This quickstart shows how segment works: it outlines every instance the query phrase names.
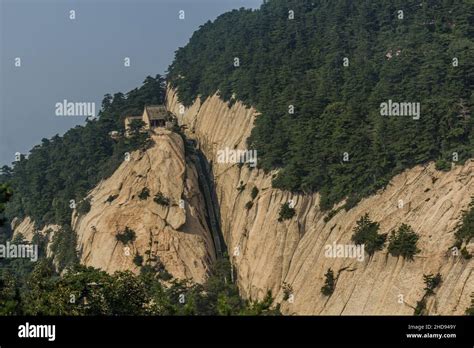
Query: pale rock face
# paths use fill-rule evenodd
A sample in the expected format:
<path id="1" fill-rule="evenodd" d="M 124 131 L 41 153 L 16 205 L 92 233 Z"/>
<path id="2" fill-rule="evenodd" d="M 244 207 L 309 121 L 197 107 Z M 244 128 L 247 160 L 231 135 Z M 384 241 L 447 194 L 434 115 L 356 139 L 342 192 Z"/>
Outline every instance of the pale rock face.
<path id="1" fill-rule="evenodd" d="M 265 174 L 259 170 L 233 164 L 221 164 L 216 161 L 217 151 L 226 148 L 245 149 L 257 112 L 237 102 L 230 108 L 215 95 L 202 102 L 198 100 L 181 115 L 180 105 L 175 91 L 169 88 L 167 94 L 167 107 L 178 116 L 180 124 L 188 127 L 187 135 L 196 139 L 212 166 L 220 208 L 222 232 L 238 276 L 238 282 L 242 295 L 248 298 L 259 299 L 270 289 L 277 301 L 282 303 L 282 311 L 287 314 L 305 314 L 350 315 L 361 314 L 390 315 L 410 315 L 424 292 L 423 274 L 441 273 L 443 281 L 433 296 L 429 297 L 427 307 L 430 314 L 461 315 L 470 304 L 470 296 L 474 291 L 473 259 L 467 260 L 453 254 L 450 249 L 454 243 L 454 231 L 463 211 L 467 208 L 474 191 L 474 161 L 469 161 L 446 173 L 435 170 L 433 164 L 424 167 L 418 166 L 394 177 L 385 189 L 363 200 L 349 211 L 341 210 L 326 223 L 323 218 L 328 214 L 319 210 L 319 194 L 295 195 L 271 187 L 271 177 L 274 173 Z M 367 253 L 362 263 L 353 258 L 325 257 L 325 246 L 333 243 L 350 244 L 356 220 L 368 212 L 371 219 L 380 223 L 380 233 L 388 233 L 403 223 L 409 224 L 421 236 L 417 246 L 421 251 L 412 262 L 389 255 L 386 247 L 369 258 Z M 329 267 L 339 275 L 334 293 L 329 297 L 323 296 L 320 290 L 324 283 L 324 275 Z M 290 220 L 278 222 L 280 205 L 291 200 L 295 203 L 296 216 Z M 258 187 L 259 193 L 250 209 L 245 208 L 253 187 Z M 283 283 L 289 284 L 292 288 L 290 301 L 283 301 Z M 474 251 L 472 241 L 468 249 Z M 245 189 L 237 190 L 243 184 Z"/>
<path id="2" fill-rule="evenodd" d="M 89 194 L 91 210 L 83 216 L 72 215 L 72 227 L 77 234 L 78 249 L 81 264 L 102 269 L 110 273 L 127 270 L 139 273 L 139 268 L 133 261 L 134 256 L 138 254 L 144 257 L 144 264 L 155 265 L 158 259 L 173 277 L 179 279 L 189 279 L 198 283 L 204 282 L 215 259 L 214 244 L 206 222 L 205 204 L 199 188 L 198 175 L 192 162 L 186 160 L 182 138 L 178 135 L 167 130 L 157 130 L 153 136 L 154 145 L 145 152 L 136 151 L 130 154 L 130 161 L 124 161 L 111 177 L 99 183 Z M 35 231 L 34 222 L 28 217 L 22 220 L 16 219 L 11 223 L 15 234 L 22 233 L 26 240 L 31 240 Z M 124 246 L 116 238 L 117 233 L 124 231 L 127 226 L 136 232 L 136 240 Z M 170 202 L 169 206 L 161 206 L 152 199 L 160 191 Z M 49 225 L 38 232 L 48 234 L 50 242 L 53 235 L 61 226 Z M 141 200 L 139 195 L 145 187 L 149 190 L 149 198 Z M 52 254 L 48 243 L 48 257 Z"/>
<path id="3" fill-rule="evenodd" d="M 48 257 L 52 257 L 51 245 L 54 235 L 61 227 L 59 225 L 51 224 L 45 226 L 41 229 L 36 229 L 34 221 L 30 217 L 26 217 L 21 220 L 17 218 L 14 218 L 11 224 L 11 227 L 13 231 L 13 240 L 20 233 L 26 241 L 31 242 L 36 232 L 43 236 L 47 238 L 46 253 Z"/>
<path id="4" fill-rule="evenodd" d="M 111 273 L 122 270 L 131 270 L 138 273 L 139 268 L 132 260 L 137 253 L 144 257 L 144 265 L 150 259 L 152 266 L 158 258 L 171 275 L 179 279 L 189 279 L 201 283 L 206 279 L 210 266 L 215 258 L 214 246 L 205 218 L 205 206 L 199 190 L 197 173 L 192 163 L 186 163 L 183 142 L 179 135 L 165 130 L 160 130 L 153 136 L 154 146 L 144 152 L 136 151 L 131 154 L 130 161 L 124 161 L 111 177 L 98 184 L 89 194 L 91 201 L 91 210 L 83 216 L 74 216 L 72 225 L 78 236 L 78 246 L 83 264 L 99 268 Z M 123 231 L 127 226 L 136 232 L 136 240 L 128 244 L 124 245 L 116 239 L 116 234 Z M 171 201 L 169 206 L 161 206 L 152 199 L 159 191 Z M 146 199 L 140 199 L 139 194 L 146 187 L 151 195 Z M 184 208 L 180 207 L 181 198 L 184 202 Z"/>
<path id="5" fill-rule="evenodd" d="M 27 217 L 21 220 L 18 218 L 14 218 L 12 222 L 11 223 L 11 227 L 13 231 L 13 238 L 14 238 L 20 234 L 22 235 L 24 239 L 31 242 L 32 239 L 36 230 L 35 228 L 34 221 L 29 217 Z"/>

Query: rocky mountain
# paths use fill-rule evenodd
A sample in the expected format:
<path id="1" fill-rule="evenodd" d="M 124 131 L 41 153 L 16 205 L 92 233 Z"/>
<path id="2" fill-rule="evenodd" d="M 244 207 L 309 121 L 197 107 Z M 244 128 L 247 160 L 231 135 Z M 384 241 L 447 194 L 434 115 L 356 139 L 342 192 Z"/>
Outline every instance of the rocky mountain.
<path id="1" fill-rule="evenodd" d="M 433 296 L 428 297 L 428 314 L 463 314 L 470 302 L 470 294 L 474 291 L 473 262 L 452 251 L 455 229 L 474 192 L 474 161 L 469 161 L 446 172 L 436 170 L 433 163 L 407 170 L 393 178 L 386 188 L 367 198 L 348 211 L 341 209 L 343 201 L 330 212 L 320 210 L 318 194 L 296 194 L 272 188 L 271 181 L 275 173 L 237 164 L 217 162 L 217 153 L 224 148 L 246 150 L 246 141 L 258 112 L 238 102 L 230 106 L 215 95 L 183 109 L 174 90 L 169 88 L 167 94 L 167 108 L 176 114 L 188 137 L 195 140 L 212 169 L 221 221 L 222 234 L 235 271 L 235 278 L 243 297 L 262 300 L 269 289 L 285 314 L 329 314 L 333 315 L 376 314 L 410 315 L 424 293 L 423 275 L 440 273 L 443 281 Z M 132 152 L 129 161 L 124 161 L 111 177 L 102 181 L 88 194 L 91 204 L 91 210 L 83 215 L 73 214 L 72 226 L 77 234 L 81 264 L 99 268 L 111 273 L 118 270 L 140 270 L 133 257 L 141 254 L 144 263 L 153 264 L 161 263 L 174 278 L 187 279 L 200 283 L 204 281 L 217 255 L 206 215 L 204 195 L 199 185 L 197 169 L 191 157 L 186 156 L 182 136 L 167 130 L 158 130 L 153 137 L 154 145 L 145 151 Z M 372 256 L 365 254 L 363 260 L 345 257 L 328 257 L 325 251 L 328 244 L 352 245 L 351 238 L 356 222 L 365 213 L 380 224 L 381 231 L 388 233 L 404 223 L 409 224 L 420 237 L 417 245 L 420 251 L 412 261 L 390 255 L 386 247 Z M 331 296 L 324 296 L 320 290 L 324 283 L 324 275 L 330 267 L 337 275 L 335 290 Z M 33 236 L 34 226 L 30 218 L 13 223 L 14 230 L 29 239 Z M 279 221 L 280 206 L 290 201 L 297 213 L 289 220 Z M 135 232 L 136 238 L 129 244 L 120 243 L 115 236 L 127 227 Z M 152 198 L 159 193 L 170 201 L 168 205 L 160 205 Z M 40 233 L 52 235 L 60 226 L 48 225 Z M 472 254 L 474 247 L 472 242 L 466 247 Z M 146 188 L 148 194 L 140 198 Z"/>
<path id="2" fill-rule="evenodd" d="M 474 292 L 473 266 L 474 240 L 470 229 L 461 241 L 455 233 L 474 196 L 473 124 L 472 5 L 469 1 L 363 1 L 325 0 L 314 2 L 273 0 L 264 2 L 259 10 L 236 9 L 202 25 L 192 36 L 188 44 L 178 49 L 165 77 L 147 77 L 142 87 L 123 94 L 106 95 L 98 118 L 34 147 L 28 157 L 22 155 L 12 168 L 1 169 L 0 183 L 14 192 L 3 212 L 15 232 L 32 241 L 37 230 L 47 243 L 47 253 L 61 270 L 78 263 L 108 272 L 133 271 L 146 294 L 150 273 L 159 295 L 169 290 L 170 297 L 152 297 L 162 307 L 150 313 L 245 313 L 258 300 L 289 315 L 366 315 L 464 314 Z M 160 120 L 173 126 L 145 131 L 140 123 L 124 127 L 125 118 L 141 113 L 147 105 L 163 105 L 172 113 Z M 378 248 L 353 254 L 354 236 L 357 227 L 364 216 L 374 224 Z M 168 280 L 191 280 L 197 300 L 183 310 L 175 295 L 190 288 L 187 283 L 177 290 L 167 283 L 162 289 L 158 272 Z M 390 250 L 390 241 L 405 227 L 413 253 L 408 256 Z M 235 160 L 248 150 L 255 156 L 253 165 Z M 148 293 L 137 307 L 139 312 L 151 301 Z M 234 154 L 233 160 L 221 158 L 222 152 Z M 197 298 L 209 296 L 204 305 Z M 58 243 L 63 256 L 56 255 Z M 393 113 L 385 108 L 396 105 Z M 71 209 L 70 200 L 79 204 Z"/>
<path id="3" fill-rule="evenodd" d="M 125 161 L 111 177 L 103 181 L 90 193 L 91 201 L 91 209 L 86 215 L 73 218 L 73 227 L 78 236 L 78 246 L 81 257 L 81 263 L 111 272 L 129 269 L 138 271 L 139 267 L 133 262 L 134 255 L 141 255 L 144 259 L 143 264 L 161 262 L 165 268 L 175 279 L 190 279 L 196 282 L 203 282 L 210 265 L 216 259 L 212 238 L 209 232 L 205 216 L 205 205 L 200 193 L 196 169 L 190 161 L 186 161 L 183 141 L 178 134 L 159 129 L 153 138 L 154 146 L 144 152 L 133 152 L 129 161 Z M 136 234 L 136 239 L 129 245 L 124 245 L 116 240 L 116 233 L 130 227 Z M 159 192 L 170 202 L 166 206 L 155 202 L 154 197 Z M 149 197 L 142 199 L 139 194 L 144 190 L 149 190 Z"/>
<path id="4" fill-rule="evenodd" d="M 159 262 L 173 278 L 190 280 L 200 283 L 204 281 L 216 255 L 212 238 L 207 225 L 205 207 L 199 187 L 197 173 L 193 163 L 186 159 L 183 140 L 178 134 L 165 130 L 157 130 L 153 138 L 154 145 L 145 151 L 134 151 L 108 179 L 100 182 L 89 194 L 91 208 L 89 212 L 83 215 L 73 214 L 72 227 L 77 235 L 77 247 L 82 265 L 97 267 L 110 273 L 122 270 L 131 270 L 138 273 L 139 267 L 134 261 L 135 256 L 140 255 L 143 259 L 143 264 L 155 265 Z M 21 233 L 27 240 L 31 240 L 35 231 L 34 225 L 29 217 L 20 222 L 16 220 L 12 227 L 16 234 Z M 135 240 L 125 244 L 117 240 L 116 235 L 124 231 L 127 227 L 135 232 Z M 55 225 L 48 225 L 39 232 L 52 240 L 54 232 L 60 228 Z M 158 192 L 170 202 L 165 205 L 158 204 L 154 198 Z M 149 193 L 140 195 L 145 189 Z"/>
<path id="5" fill-rule="evenodd" d="M 443 281 L 435 296 L 429 299 L 428 309 L 430 314 L 462 314 L 470 302 L 470 294 L 474 291 L 473 262 L 453 254 L 450 248 L 454 243 L 454 230 L 461 216 L 462 210 L 466 209 L 474 192 L 474 162 L 470 161 L 447 172 L 436 171 L 433 163 L 407 170 L 393 178 L 386 188 L 365 199 L 348 211 L 341 209 L 331 218 L 319 208 L 319 194 L 294 194 L 271 188 L 272 173 L 235 164 L 217 163 L 217 151 L 227 148 L 244 150 L 257 112 L 238 102 L 231 107 L 215 95 L 202 102 L 198 100 L 183 112 L 174 90 L 169 89 L 167 99 L 169 109 L 179 116 L 180 122 L 188 128 L 188 135 L 195 138 L 212 166 L 222 221 L 222 232 L 238 276 L 238 283 L 243 296 L 261 299 L 269 288 L 282 304 L 282 310 L 288 314 L 411 314 L 424 292 L 423 275 L 441 273 Z M 412 262 L 389 255 L 386 249 L 370 257 L 366 256 L 362 262 L 346 258 L 329 258 L 325 256 L 325 246 L 333 243 L 350 244 L 356 220 L 366 213 L 380 225 L 382 231 L 389 232 L 404 223 L 410 224 L 420 236 L 418 246 L 421 251 Z M 324 275 L 329 267 L 339 274 L 334 292 L 329 298 L 321 294 L 320 289 L 324 283 Z M 295 203 L 296 216 L 288 221 L 278 222 L 280 205 L 291 200 Z M 283 301 L 285 288 L 291 288 L 292 301 Z M 253 200 L 251 194 L 255 186 L 259 194 Z M 254 202 L 250 209 L 245 208 L 248 201 Z M 472 251 L 474 247 L 472 243 L 468 247 Z"/>

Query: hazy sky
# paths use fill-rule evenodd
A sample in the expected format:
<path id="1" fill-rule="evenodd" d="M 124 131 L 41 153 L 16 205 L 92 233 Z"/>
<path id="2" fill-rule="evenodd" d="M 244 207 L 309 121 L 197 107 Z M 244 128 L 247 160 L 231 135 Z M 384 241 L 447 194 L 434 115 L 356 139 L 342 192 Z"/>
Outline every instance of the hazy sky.
<path id="1" fill-rule="evenodd" d="M 0 0 L 0 166 L 13 162 L 15 152 L 26 153 L 43 138 L 49 138 L 78 124 L 84 124 L 85 117 L 59 117 L 55 115 L 55 104 L 66 99 L 73 102 L 96 102 L 97 112 L 105 93 L 126 92 L 140 85 L 147 75 L 163 74 L 172 60 L 176 49 L 186 44 L 194 31 L 208 20 L 213 20 L 219 15 L 236 7 L 258 8 L 263 0 L 82 0 L 78 1 L 62 0 Z M 131 67 L 124 67 L 124 57 L 130 57 Z M 185 10 L 185 20 L 179 20 L 179 10 Z M 21 67 L 15 67 L 15 60 L 18 56 L 21 60 Z M 70 9 L 75 11 L 76 19 L 70 20 Z"/>

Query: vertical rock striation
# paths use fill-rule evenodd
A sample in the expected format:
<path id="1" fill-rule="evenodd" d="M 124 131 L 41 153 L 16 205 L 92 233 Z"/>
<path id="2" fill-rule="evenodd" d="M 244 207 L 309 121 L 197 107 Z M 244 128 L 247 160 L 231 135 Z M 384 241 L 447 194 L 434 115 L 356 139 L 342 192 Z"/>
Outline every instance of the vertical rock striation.
<path id="1" fill-rule="evenodd" d="M 136 151 L 131 154 L 130 161 L 124 161 L 111 177 L 101 182 L 89 195 L 91 199 L 91 210 L 83 216 L 73 218 L 73 228 L 77 233 L 81 259 L 81 263 L 111 272 L 130 269 L 136 272 L 139 268 L 133 261 L 135 255 L 142 255 L 145 264 L 155 265 L 160 262 L 172 276 L 181 279 L 187 278 L 199 282 L 203 282 L 215 257 L 212 239 L 205 219 L 205 205 L 198 186 L 197 172 L 193 164 L 186 160 L 183 140 L 178 134 L 161 129 L 153 136 L 154 146 L 144 152 Z M 116 239 L 116 234 L 123 231 L 127 227 L 136 232 L 136 240 L 125 245 Z M 154 196 L 159 193 L 169 200 L 169 205 L 160 205 L 154 201 Z M 139 196 L 144 189 L 149 190 L 149 196 L 144 199 Z"/>
<path id="2" fill-rule="evenodd" d="M 294 194 L 271 188 L 272 174 L 231 163 L 216 163 L 217 151 L 225 149 L 246 149 L 246 142 L 258 113 L 238 102 L 229 108 L 216 94 L 202 102 L 198 100 L 181 114 L 176 92 L 170 87 L 167 92 L 167 108 L 178 116 L 180 124 L 187 126 L 187 135 L 197 140 L 212 167 L 221 217 L 222 232 L 238 276 L 238 283 L 242 294 L 249 298 L 262 298 L 267 290 L 271 290 L 277 301 L 282 303 L 283 312 L 289 314 L 390 314 L 411 315 L 424 292 L 423 274 L 441 273 L 443 280 L 435 295 L 429 297 L 427 307 L 429 314 L 463 314 L 470 303 L 470 296 L 474 291 L 473 260 L 466 260 L 450 251 L 454 243 L 454 231 L 474 192 L 474 161 L 468 161 L 448 172 L 436 171 L 433 164 L 415 167 L 394 177 L 386 188 L 363 200 L 348 212 L 341 208 L 331 219 L 324 219 L 328 214 L 319 210 L 319 197 L 317 193 L 309 195 Z M 412 262 L 388 254 L 386 247 L 371 257 L 366 256 L 362 262 L 348 258 L 330 258 L 325 256 L 325 246 L 332 243 L 351 244 L 352 233 L 357 220 L 367 212 L 370 218 L 380 223 L 380 233 L 388 233 L 406 222 L 420 235 L 418 246 L 421 251 Z M 329 267 L 338 275 L 334 293 L 330 297 L 322 296 L 320 289 L 324 282 L 324 275 Z M 291 200 L 295 203 L 296 215 L 290 220 L 278 222 L 280 205 Z M 292 288 L 292 302 L 284 301 L 284 282 Z M 251 193 L 255 186 L 259 191 L 257 197 L 252 200 Z M 247 210 L 246 203 L 253 200 L 253 205 Z M 472 242 L 468 247 L 472 252 L 474 248 Z"/>

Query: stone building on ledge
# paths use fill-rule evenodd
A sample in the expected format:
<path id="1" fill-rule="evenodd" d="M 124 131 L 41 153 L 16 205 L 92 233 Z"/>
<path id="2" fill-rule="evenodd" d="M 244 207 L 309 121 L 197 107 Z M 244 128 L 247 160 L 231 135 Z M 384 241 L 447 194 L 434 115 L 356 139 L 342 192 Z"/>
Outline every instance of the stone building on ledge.
<path id="1" fill-rule="evenodd" d="M 131 122 L 134 120 L 140 120 L 144 122 L 144 130 L 149 130 L 160 127 L 162 128 L 171 129 L 176 123 L 175 118 L 171 112 L 167 111 L 165 105 L 150 105 L 145 107 L 142 116 L 125 116 L 125 128 L 126 134 L 128 134 L 130 127 Z"/>

